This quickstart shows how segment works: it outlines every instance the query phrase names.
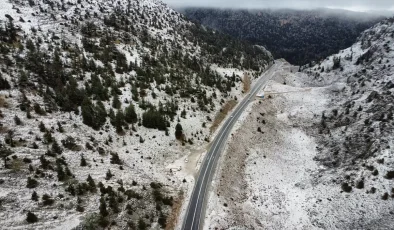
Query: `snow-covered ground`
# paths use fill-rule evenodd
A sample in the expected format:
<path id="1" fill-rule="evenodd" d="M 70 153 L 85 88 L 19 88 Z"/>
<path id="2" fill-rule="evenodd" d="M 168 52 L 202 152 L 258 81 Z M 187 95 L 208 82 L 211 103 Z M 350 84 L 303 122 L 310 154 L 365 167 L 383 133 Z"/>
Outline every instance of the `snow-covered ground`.
<path id="1" fill-rule="evenodd" d="M 337 93 L 343 90 L 346 84 L 328 79 L 324 84 L 314 82 L 308 74 L 295 72 L 299 68 L 289 66 L 278 73 L 263 91 L 267 99 L 256 101 L 242 125 L 232 137 L 228 147 L 222 156 L 221 165 L 210 192 L 204 229 L 366 229 L 370 228 L 381 229 L 392 229 L 394 209 L 391 201 L 381 199 L 384 190 L 390 193 L 393 184 L 387 179 L 374 179 L 370 182 L 365 182 L 365 189 L 358 189 L 354 187 L 352 193 L 343 192 L 340 184 L 347 169 L 330 169 L 315 160 L 319 153 L 318 149 L 322 148 L 316 126 L 320 122 L 322 113 L 332 107 L 332 102 L 337 100 Z M 369 177 L 369 173 L 359 172 L 356 178 Z M 392 155 L 385 151 L 380 157 L 388 157 L 391 163 Z M 373 185 L 377 190 L 376 195 L 368 192 Z M 373 164 L 374 158 L 367 162 Z M 379 165 L 379 171 L 384 171 Z"/>

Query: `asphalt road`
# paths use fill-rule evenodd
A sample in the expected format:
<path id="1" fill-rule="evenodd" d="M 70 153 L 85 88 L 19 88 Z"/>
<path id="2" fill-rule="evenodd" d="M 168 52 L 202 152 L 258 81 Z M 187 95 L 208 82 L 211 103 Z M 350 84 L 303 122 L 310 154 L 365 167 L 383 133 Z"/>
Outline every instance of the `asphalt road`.
<path id="1" fill-rule="evenodd" d="M 199 225 L 203 222 L 204 216 L 204 202 L 207 195 L 218 160 L 222 149 L 225 145 L 229 135 L 234 125 L 248 105 L 254 99 L 256 94 L 275 74 L 277 69 L 282 67 L 282 63 L 280 61 L 276 61 L 258 80 L 254 85 L 250 92 L 235 109 L 223 125 L 214 140 L 210 149 L 206 155 L 199 172 L 198 178 L 192 193 L 183 223 L 183 230 L 199 230 L 201 226 Z"/>

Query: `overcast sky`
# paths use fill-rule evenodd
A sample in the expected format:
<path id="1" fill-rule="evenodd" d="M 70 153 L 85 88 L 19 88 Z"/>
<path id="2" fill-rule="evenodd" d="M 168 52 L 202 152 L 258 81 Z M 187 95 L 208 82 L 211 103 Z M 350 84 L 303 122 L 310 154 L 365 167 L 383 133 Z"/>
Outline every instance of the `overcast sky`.
<path id="1" fill-rule="evenodd" d="M 329 8 L 337 8 L 350 10 L 357 11 L 363 11 L 378 10 L 376 11 L 387 10 L 394 11 L 394 0 L 162 0 L 172 7 L 186 7 L 190 6 L 201 7 L 211 7 L 234 8 L 288 8 L 303 9 L 322 8 L 320 7 Z"/>

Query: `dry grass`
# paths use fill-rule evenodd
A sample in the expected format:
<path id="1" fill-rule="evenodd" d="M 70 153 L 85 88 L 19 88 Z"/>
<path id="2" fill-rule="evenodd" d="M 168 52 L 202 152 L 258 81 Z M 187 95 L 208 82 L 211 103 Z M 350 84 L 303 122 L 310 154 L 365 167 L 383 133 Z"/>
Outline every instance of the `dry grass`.
<path id="1" fill-rule="evenodd" d="M 8 106 L 8 104 L 4 96 L 2 95 L 0 95 L 0 108 L 7 108 Z"/>
<path id="2" fill-rule="evenodd" d="M 167 221 L 166 227 L 165 230 L 171 230 L 175 229 L 177 222 L 179 218 L 180 213 L 184 199 L 184 194 L 182 190 L 179 194 L 179 196 L 175 199 L 173 204 L 171 213 Z"/>
<path id="3" fill-rule="evenodd" d="M 17 158 L 18 159 L 13 159 L 11 162 L 11 163 L 10 167 L 13 172 L 17 172 L 21 171 L 21 170 L 24 165 L 24 164 L 21 159 Z"/>
<path id="4" fill-rule="evenodd" d="M 210 128 L 211 135 L 214 132 L 225 118 L 230 111 L 237 105 L 237 101 L 235 100 L 229 100 L 231 101 L 227 101 L 216 115 L 211 127 Z"/>
<path id="5" fill-rule="evenodd" d="M 249 74 L 245 73 L 243 79 L 243 89 L 244 93 L 245 93 L 249 92 L 251 85 L 251 80 Z"/>

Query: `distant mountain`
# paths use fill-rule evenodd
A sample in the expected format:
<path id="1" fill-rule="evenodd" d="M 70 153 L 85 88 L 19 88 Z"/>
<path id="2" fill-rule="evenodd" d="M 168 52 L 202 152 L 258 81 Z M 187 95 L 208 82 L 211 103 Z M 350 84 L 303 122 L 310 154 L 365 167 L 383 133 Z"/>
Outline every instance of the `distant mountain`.
<path id="1" fill-rule="evenodd" d="M 186 8 L 181 11 L 190 19 L 198 22 L 206 26 L 239 38 L 264 46 L 273 53 L 275 58 L 284 58 L 292 64 L 302 65 L 310 62 L 319 60 L 351 45 L 355 42 L 360 33 L 383 19 L 384 18 L 373 14 L 355 12 L 343 10 L 321 9 L 313 10 L 246 10 L 224 9 L 194 8 Z"/>

